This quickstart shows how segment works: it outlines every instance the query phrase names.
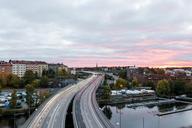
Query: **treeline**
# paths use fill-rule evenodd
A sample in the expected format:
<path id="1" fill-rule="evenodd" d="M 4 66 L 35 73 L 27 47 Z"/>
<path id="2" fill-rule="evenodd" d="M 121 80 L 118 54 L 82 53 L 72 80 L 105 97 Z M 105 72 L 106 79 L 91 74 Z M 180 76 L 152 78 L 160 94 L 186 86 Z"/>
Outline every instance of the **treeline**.
<path id="1" fill-rule="evenodd" d="M 159 80 L 157 84 L 151 81 L 148 81 L 144 83 L 139 83 L 137 79 L 135 77 L 132 81 L 128 81 L 124 79 L 120 78 L 116 81 L 116 84 L 112 85 L 111 88 L 114 89 L 121 89 L 125 88 L 130 89 L 138 87 L 150 87 L 154 90 L 156 91 L 157 95 L 164 97 L 169 97 L 181 95 L 186 94 L 188 96 L 192 97 L 192 79 L 191 81 L 182 79 L 170 80 L 162 79 L 164 80 Z"/>
<path id="2" fill-rule="evenodd" d="M 171 97 L 186 94 L 188 96 L 192 97 L 192 80 L 188 80 L 179 78 L 175 80 L 171 80 L 165 79 L 159 80 L 157 83 L 149 80 L 147 80 L 143 83 L 141 83 L 136 79 L 138 78 L 134 78 L 131 80 L 124 79 L 125 73 L 123 73 L 119 76 L 121 77 L 117 80 L 115 84 L 111 84 L 110 87 L 110 89 L 118 90 L 121 89 L 133 89 L 137 87 L 151 87 L 151 89 L 155 90 L 158 96 L 167 97 Z M 106 79 L 110 80 L 109 76 L 107 76 Z"/>
<path id="3" fill-rule="evenodd" d="M 192 79 L 191 81 L 187 81 L 182 79 L 179 79 L 175 80 L 161 80 L 157 83 L 156 90 L 156 91 L 159 96 L 168 97 L 181 95 L 186 94 L 186 95 L 191 97 L 192 95 Z"/>
<path id="4" fill-rule="evenodd" d="M 145 82 L 141 83 L 135 78 L 127 80 L 127 70 L 121 70 L 118 75 L 121 78 L 119 78 L 114 86 L 111 87 L 114 89 L 131 88 L 143 86 L 146 87 L 150 87 L 154 90 L 156 90 L 156 91 L 159 96 L 163 96 L 168 97 L 180 95 L 185 94 L 191 97 L 192 97 L 192 80 L 188 80 L 180 78 L 174 79 L 163 79 L 156 82 L 149 80 L 145 80 Z M 160 75 L 165 74 L 165 71 L 163 69 L 157 68 L 145 68 L 147 69 L 142 68 L 138 68 L 138 73 L 143 74 L 144 71 L 144 69 L 146 74 L 156 74 Z"/>
<path id="5" fill-rule="evenodd" d="M 46 88 L 48 85 L 49 80 L 58 79 L 62 79 L 69 78 L 73 77 L 66 71 L 64 69 L 57 72 L 54 72 L 56 71 L 49 69 L 51 70 L 47 70 L 49 71 L 44 70 L 41 77 L 38 76 L 37 73 L 32 73 L 34 72 L 30 70 L 26 71 L 23 78 L 19 78 L 17 75 L 11 74 L 0 74 L 0 88 L 16 88 L 14 89 L 20 88 L 24 88 L 27 86 L 25 85 L 31 84 L 35 87 Z"/>
<path id="6" fill-rule="evenodd" d="M 13 74 L 1 75 L 0 80 L 0 87 L 3 88 L 15 88 L 15 89 L 19 88 L 23 88 L 28 84 L 35 84 L 36 87 L 43 87 L 47 85 L 48 83 L 48 77 L 46 76 L 39 77 L 34 73 L 30 70 L 26 71 L 26 72 L 23 78 L 19 78 L 18 76 Z"/>

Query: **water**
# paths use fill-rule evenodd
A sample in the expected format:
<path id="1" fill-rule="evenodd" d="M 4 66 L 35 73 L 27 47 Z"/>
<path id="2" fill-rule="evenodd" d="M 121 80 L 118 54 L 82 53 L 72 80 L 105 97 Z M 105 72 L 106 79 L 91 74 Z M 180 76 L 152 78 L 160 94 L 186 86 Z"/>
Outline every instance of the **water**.
<path id="1" fill-rule="evenodd" d="M 192 111 L 188 111 L 172 114 L 164 116 L 159 116 L 155 115 L 158 113 L 162 113 L 177 110 L 185 108 L 191 107 L 191 105 L 180 103 L 174 104 L 176 103 L 172 104 L 168 104 L 164 105 L 157 106 L 159 105 L 141 106 L 133 108 L 129 108 L 128 109 L 127 104 L 123 104 L 119 105 L 111 106 L 110 105 L 104 106 L 102 108 L 104 112 L 116 128 L 163 128 L 178 128 L 185 127 L 187 128 L 192 126 Z"/>
<path id="2" fill-rule="evenodd" d="M 18 128 L 19 127 L 26 121 L 27 117 L 21 116 L 14 119 L 15 118 L 2 118 L 4 117 L 0 118 L 0 128 Z"/>

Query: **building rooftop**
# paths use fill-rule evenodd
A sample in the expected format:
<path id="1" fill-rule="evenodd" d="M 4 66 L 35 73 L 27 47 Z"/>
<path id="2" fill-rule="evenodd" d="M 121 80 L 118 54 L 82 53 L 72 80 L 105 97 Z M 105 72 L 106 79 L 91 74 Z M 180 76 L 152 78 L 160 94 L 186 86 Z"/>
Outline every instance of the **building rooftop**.
<path id="1" fill-rule="evenodd" d="M 9 63 L 14 64 L 48 64 L 46 62 L 42 61 L 32 61 L 18 60 L 10 60 Z"/>
<path id="2" fill-rule="evenodd" d="M 2 61 L 0 61 L 0 65 L 2 65 L 7 66 L 5 65 L 9 66 L 12 65 L 8 62 Z"/>

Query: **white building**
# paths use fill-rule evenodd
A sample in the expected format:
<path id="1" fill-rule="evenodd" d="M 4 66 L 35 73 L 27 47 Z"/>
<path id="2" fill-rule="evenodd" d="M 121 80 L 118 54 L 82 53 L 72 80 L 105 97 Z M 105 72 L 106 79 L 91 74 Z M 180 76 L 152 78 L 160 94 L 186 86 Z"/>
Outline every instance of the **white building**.
<path id="1" fill-rule="evenodd" d="M 132 70 L 137 69 L 138 69 L 138 66 L 137 68 L 134 64 L 134 66 L 129 66 L 128 69 L 134 69 Z"/>
<path id="2" fill-rule="evenodd" d="M 76 69 L 74 67 L 71 71 L 71 74 L 75 75 L 76 73 Z"/>
<path id="3" fill-rule="evenodd" d="M 10 62 L 12 65 L 12 74 L 14 74 L 20 77 L 20 78 L 24 76 L 26 71 L 29 70 L 33 71 L 33 73 L 37 73 L 39 77 L 40 76 L 41 77 L 44 70 L 48 70 L 48 64 L 46 62 L 36 61 L 21 61 L 13 60 L 15 61 L 10 60 Z"/>
<path id="4" fill-rule="evenodd" d="M 23 77 L 26 71 L 26 64 L 18 63 L 12 63 L 12 74 L 14 74 L 21 78 L 22 77 Z"/>
<path id="5" fill-rule="evenodd" d="M 187 70 L 186 72 L 185 70 L 186 76 L 190 77 L 191 75 L 192 77 L 192 71 Z"/>

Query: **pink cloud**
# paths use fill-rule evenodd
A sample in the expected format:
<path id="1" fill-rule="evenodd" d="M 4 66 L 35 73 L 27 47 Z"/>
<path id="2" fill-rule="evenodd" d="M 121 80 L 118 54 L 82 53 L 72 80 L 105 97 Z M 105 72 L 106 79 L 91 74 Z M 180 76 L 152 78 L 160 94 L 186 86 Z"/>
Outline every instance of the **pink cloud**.
<path id="1" fill-rule="evenodd" d="M 101 66 L 126 66 L 130 65 L 145 66 L 165 67 L 166 66 L 192 66 L 192 60 L 188 59 L 185 59 L 185 57 L 189 57 L 192 53 L 191 50 L 192 52 L 191 42 L 187 41 L 172 41 L 150 40 L 144 40 L 142 41 L 137 43 L 132 46 L 128 47 L 115 44 L 106 43 L 102 45 L 93 45 L 89 44 L 85 45 L 77 45 L 73 47 L 73 49 L 78 50 L 82 50 L 86 49 L 91 50 L 89 51 L 93 53 L 84 54 L 84 55 L 80 54 L 76 54 L 74 57 L 64 58 L 63 62 L 68 65 L 72 67 L 83 67 L 87 66 L 94 67 L 97 63 Z M 109 51 L 113 51 L 108 53 L 108 52 L 101 54 L 97 55 L 97 51 L 102 50 L 100 51 L 104 50 Z"/>

